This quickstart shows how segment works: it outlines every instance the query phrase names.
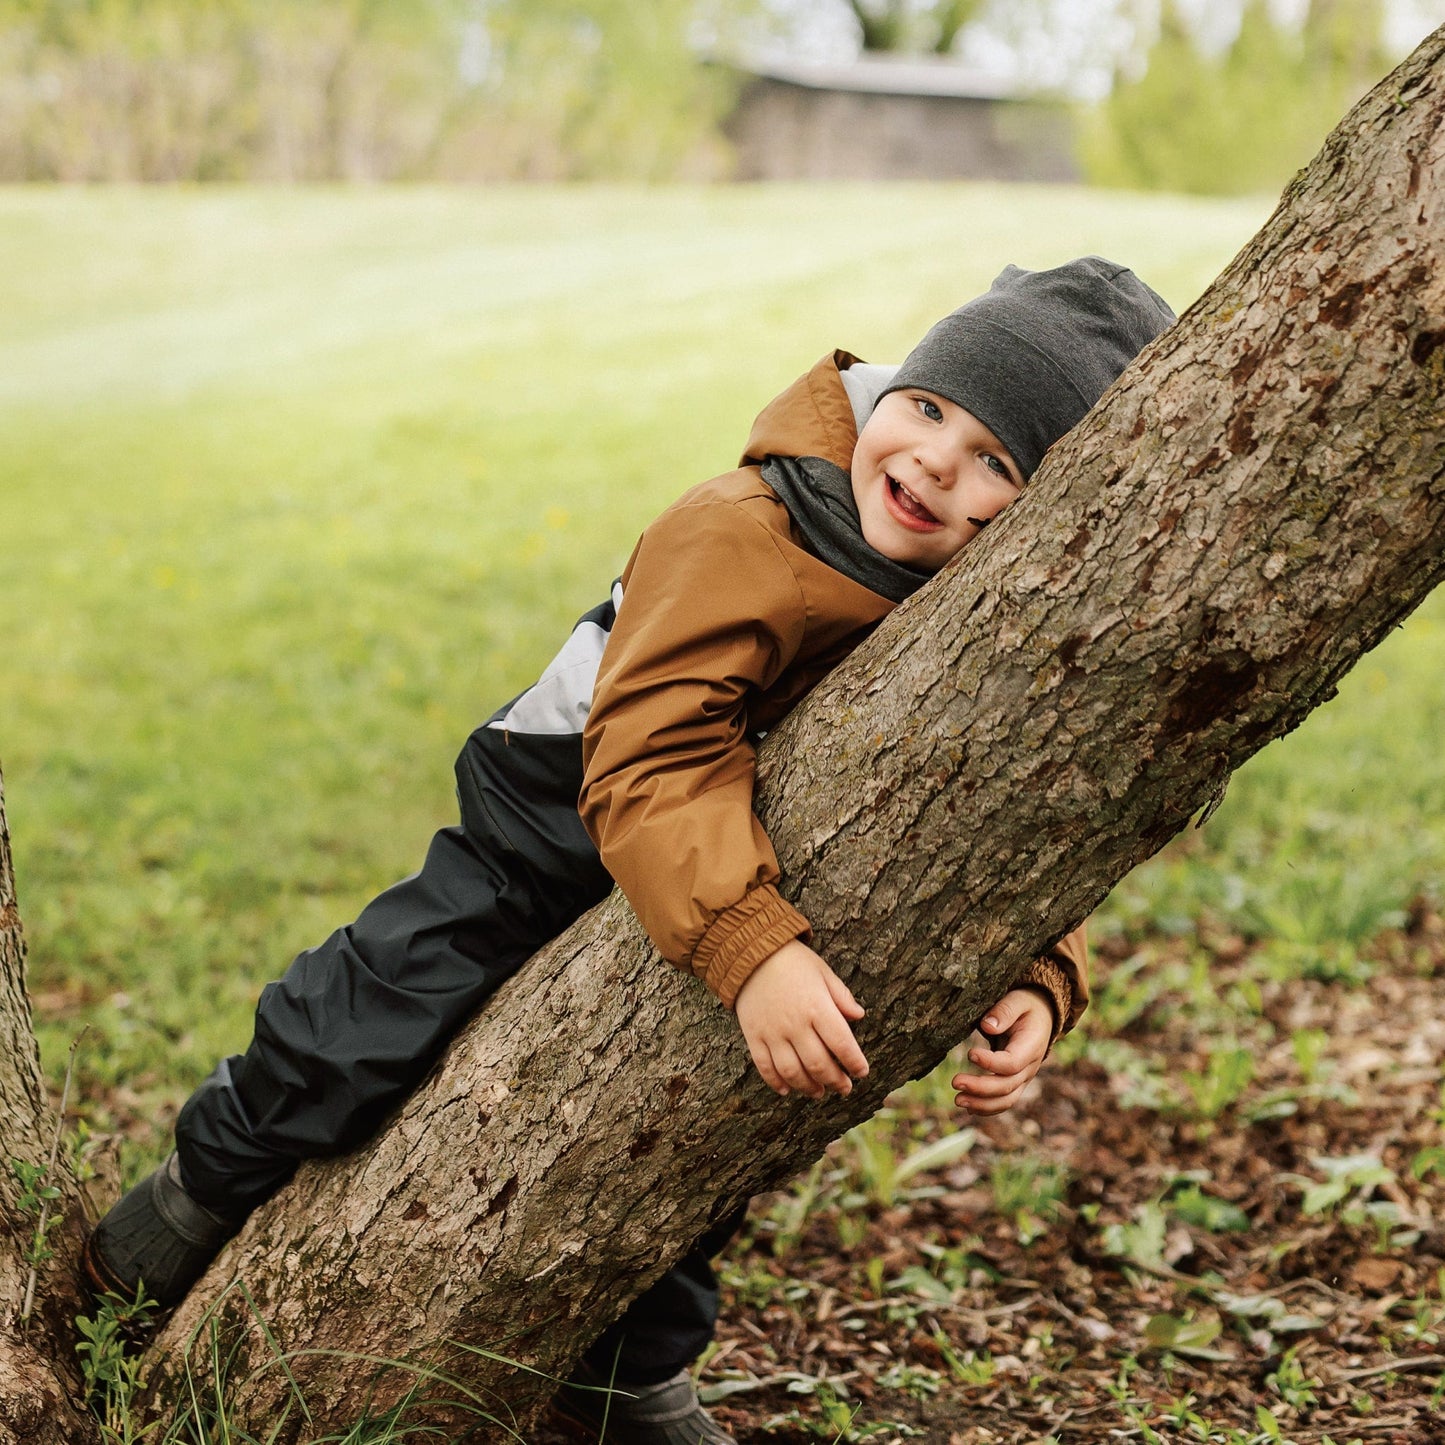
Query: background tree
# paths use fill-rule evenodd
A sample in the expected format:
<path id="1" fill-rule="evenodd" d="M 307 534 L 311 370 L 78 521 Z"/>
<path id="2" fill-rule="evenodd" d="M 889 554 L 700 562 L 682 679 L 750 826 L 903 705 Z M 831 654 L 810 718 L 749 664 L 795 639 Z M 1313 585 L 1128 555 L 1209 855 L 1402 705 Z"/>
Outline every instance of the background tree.
<path id="1" fill-rule="evenodd" d="M 1128 62 L 1084 128 L 1082 152 L 1088 178 L 1102 184 L 1220 194 L 1273 190 L 1307 160 L 1339 115 L 1389 68 L 1382 0 L 1311 0 L 1299 25 L 1278 20 L 1268 0 L 1245 0 L 1238 32 L 1221 50 L 1211 50 L 1178 0 L 1163 0 L 1157 37 L 1145 55 L 1141 74 Z"/>
<path id="2" fill-rule="evenodd" d="M 82 1212 L 67 1166 L 48 1167 L 58 1123 L 47 1109 L 25 985 L 25 942 L 16 896 L 2 781 L 0 777 L 0 1166 L 0 1329 L 0 1445 L 86 1445 L 98 1437 L 92 1421 L 75 1407 L 80 1394 L 80 1374 L 73 1346 L 73 1320 L 79 1303 L 74 1288 Z"/>
<path id="3" fill-rule="evenodd" d="M 705 67 L 690 43 L 694 27 L 713 9 L 725 17 L 738 7 L 673 0 L 642 6 L 612 0 L 298 0 L 0 0 L 0 180 L 77 181 L 491 179 L 663 178 L 719 172 L 723 159 L 714 128 L 730 91 L 723 71 Z"/>
<path id="4" fill-rule="evenodd" d="M 980 12 L 987 0 L 847 0 L 857 23 L 862 47 L 865 52 L 921 51 L 945 55 L 951 51 L 959 31 Z"/>

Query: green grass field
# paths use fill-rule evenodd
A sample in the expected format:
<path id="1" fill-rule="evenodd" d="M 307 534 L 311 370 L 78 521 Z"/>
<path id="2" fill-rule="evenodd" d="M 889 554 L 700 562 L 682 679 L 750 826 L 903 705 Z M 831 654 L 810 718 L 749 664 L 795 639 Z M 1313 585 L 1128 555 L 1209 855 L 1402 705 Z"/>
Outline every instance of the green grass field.
<path id="1" fill-rule="evenodd" d="M 1125 258 L 1182 308 L 1264 220 L 1264 205 L 1004 187 L 842 186 L 711 190 L 0 191 L 0 593 L 5 600 L 0 747 L 43 1049 L 52 1078 L 82 1023 L 81 1109 L 158 1149 L 176 1103 L 219 1054 L 243 1047 L 258 987 L 420 858 L 430 830 L 451 820 L 450 762 L 469 728 L 533 676 L 579 612 L 600 598 L 645 522 L 682 489 L 732 463 L 755 409 L 835 344 L 876 360 L 897 359 L 932 319 L 985 286 L 1004 261 L 1046 266 L 1088 250 Z M 1347 972 L 1352 949 L 1445 875 L 1445 766 L 1437 736 L 1445 705 L 1445 608 L 1438 597 L 1351 676 L 1337 701 L 1243 772 L 1212 824 L 1122 884 L 1100 920 L 1105 929 L 1188 931 L 1203 909 L 1223 925 L 1272 940 L 1290 966 Z"/>

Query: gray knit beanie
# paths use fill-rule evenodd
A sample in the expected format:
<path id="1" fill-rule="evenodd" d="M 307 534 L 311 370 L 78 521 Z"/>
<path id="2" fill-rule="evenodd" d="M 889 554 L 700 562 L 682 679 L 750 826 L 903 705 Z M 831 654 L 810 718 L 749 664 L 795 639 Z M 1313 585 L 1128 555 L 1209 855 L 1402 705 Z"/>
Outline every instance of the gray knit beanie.
<path id="1" fill-rule="evenodd" d="M 1176 318 L 1168 305 L 1126 267 L 1090 255 L 1046 271 L 1029 271 L 1010 265 L 994 280 L 991 290 L 940 320 L 906 358 L 886 391 L 917 387 L 940 395 L 973 413 L 1004 443 L 1026 478 L 1033 474 L 1049 447 L 1081 420 L 1140 350 Z"/>

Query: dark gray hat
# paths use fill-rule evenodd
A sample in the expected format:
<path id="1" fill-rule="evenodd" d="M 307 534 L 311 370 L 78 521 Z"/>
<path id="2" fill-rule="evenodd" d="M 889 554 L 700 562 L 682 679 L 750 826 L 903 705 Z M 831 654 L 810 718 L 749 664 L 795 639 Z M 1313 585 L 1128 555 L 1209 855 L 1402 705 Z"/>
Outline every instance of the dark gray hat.
<path id="1" fill-rule="evenodd" d="M 1045 271 L 1029 271 L 1010 265 L 1003 270 L 987 292 L 939 321 L 905 359 L 886 391 L 917 387 L 940 395 L 973 413 L 1004 443 L 1026 477 L 1032 476 L 1049 447 L 1081 420 L 1140 350 L 1176 318 L 1168 305 L 1127 268 L 1091 255 Z"/>

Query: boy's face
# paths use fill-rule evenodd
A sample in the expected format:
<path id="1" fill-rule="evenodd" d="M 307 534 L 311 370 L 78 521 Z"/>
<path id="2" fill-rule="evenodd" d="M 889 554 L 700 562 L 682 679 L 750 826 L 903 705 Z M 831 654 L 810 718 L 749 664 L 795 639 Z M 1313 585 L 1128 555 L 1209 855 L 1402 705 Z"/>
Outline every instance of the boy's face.
<path id="1" fill-rule="evenodd" d="M 852 488 L 865 540 L 874 550 L 895 561 L 927 572 L 937 571 L 1019 494 L 1024 480 L 1016 463 L 995 435 L 969 411 L 931 392 L 909 387 L 882 397 L 860 434 L 851 465 Z"/>

